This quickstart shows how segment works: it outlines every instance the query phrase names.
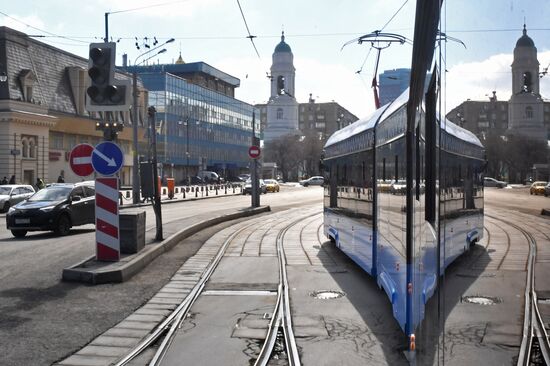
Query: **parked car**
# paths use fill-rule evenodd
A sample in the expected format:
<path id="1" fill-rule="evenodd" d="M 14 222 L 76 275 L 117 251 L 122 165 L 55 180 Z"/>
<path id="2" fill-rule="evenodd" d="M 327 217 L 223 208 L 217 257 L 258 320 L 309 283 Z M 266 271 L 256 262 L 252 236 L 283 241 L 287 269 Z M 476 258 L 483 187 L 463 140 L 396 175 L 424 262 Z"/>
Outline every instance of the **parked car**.
<path id="1" fill-rule="evenodd" d="M 53 231 L 59 235 L 67 235 L 71 227 L 75 226 L 95 223 L 95 193 L 93 180 L 74 184 L 55 184 L 40 190 L 26 200 L 10 208 L 6 217 L 7 228 L 16 237 L 24 237 L 28 231 Z"/>
<path id="2" fill-rule="evenodd" d="M 503 188 L 507 186 L 507 182 L 497 180 L 493 178 L 489 177 L 484 177 L 484 187 L 494 187 Z"/>
<path id="3" fill-rule="evenodd" d="M 199 171 L 197 175 L 199 177 L 206 183 L 221 183 L 221 180 L 218 174 L 212 171 Z"/>
<path id="4" fill-rule="evenodd" d="M 251 180 L 247 180 L 245 183 L 245 185 L 243 191 L 243 195 L 250 194 L 251 194 L 252 190 L 252 182 Z M 259 179 L 259 186 L 260 194 L 266 194 L 267 192 L 267 187 L 264 181 L 265 180 Z"/>
<path id="5" fill-rule="evenodd" d="M 305 180 L 300 181 L 299 184 L 305 187 L 309 186 L 310 185 L 323 185 L 324 181 L 324 178 L 321 176 L 314 176 L 310 178 Z"/>
<path id="6" fill-rule="evenodd" d="M 266 185 L 266 191 L 269 192 L 278 192 L 280 191 L 280 187 L 277 181 L 273 179 L 266 179 L 264 181 Z"/>
<path id="7" fill-rule="evenodd" d="M 241 174 L 237 177 L 243 182 L 245 182 L 251 178 L 250 174 Z"/>
<path id="8" fill-rule="evenodd" d="M 0 210 L 3 212 L 7 212 L 10 207 L 20 202 L 33 195 L 35 192 L 34 188 L 30 185 L 2 185 L 0 188 Z"/>
<path id="9" fill-rule="evenodd" d="M 398 180 L 393 182 L 392 182 L 390 186 L 390 193 L 397 195 L 402 195 L 406 194 L 406 190 L 407 186 L 406 184 L 406 180 Z"/>
<path id="10" fill-rule="evenodd" d="M 187 178 L 183 180 L 183 184 L 186 185 L 199 185 L 204 183 L 202 179 L 200 177 L 196 176 L 192 176 L 189 178 L 190 182 L 189 184 Z"/>
<path id="11" fill-rule="evenodd" d="M 544 193 L 545 197 L 548 197 L 550 194 L 550 182 L 545 186 L 545 190 Z"/>
<path id="12" fill-rule="evenodd" d="M 540 195 L 545 194 L 545 186 L 549 183 L 547 182 L 541 181 L 537 181 L 533 183 L 532 183 L 530 187 L 530 193 L 531 195 L 536 194 L 534 195 L 542 194 Z"/>

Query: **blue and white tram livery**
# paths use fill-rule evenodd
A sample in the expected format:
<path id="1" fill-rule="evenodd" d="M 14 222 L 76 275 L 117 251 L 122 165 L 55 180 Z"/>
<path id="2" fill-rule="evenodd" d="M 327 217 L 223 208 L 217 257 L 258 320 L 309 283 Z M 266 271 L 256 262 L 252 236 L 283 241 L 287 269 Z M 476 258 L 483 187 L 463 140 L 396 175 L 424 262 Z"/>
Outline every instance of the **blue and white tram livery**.
<path id="1" fill-rule="evenodd" d="M 376 110 L 372 116 L 358 121 L 334 133 L 325 144 L 323 165 L 325 174 L 324 201 L 324 232 L 341 250 L 374 278 L 390 300 L 395 318 L 407 336 L 414 334 L 423 318 L 426 304 L 437 288 L 439 276 L 443 274 L 446 267 L 483 236 L 483 189 L 484 149 L 477 137 L 470 132 L 447 121 L 441 123 L 427 114 L 419 113 L 414 136 L 414 159 L 407 159 L 406 138 L 408 90 L 395 101 Z M 404 190 L 403 185 L 407 180 L 407 164 L 412 164 L 411 190 Z M 407 208 L 407 201 L 412 202 L 412 210 Z M 407 230 L 411 239 L 407 240 Z M 413 223 L 408 229 L 407 223 Z"/>

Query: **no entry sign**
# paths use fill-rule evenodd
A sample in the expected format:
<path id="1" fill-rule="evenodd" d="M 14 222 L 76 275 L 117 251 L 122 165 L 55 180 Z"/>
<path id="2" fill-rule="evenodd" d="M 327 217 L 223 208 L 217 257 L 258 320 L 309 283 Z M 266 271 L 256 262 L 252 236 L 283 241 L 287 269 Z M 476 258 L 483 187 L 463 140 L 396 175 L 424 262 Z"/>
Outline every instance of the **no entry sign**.
<path id="1" fill-rule="evenodd" d="M 91 157 L 94 150 L 93 146 L 89 144 L 78 144 L 71 150 L 70 157 L 70 166 L 73 172 L 77 175 L 83 177 L 91 175 L 94 171 L 92 164 L 92 159 Z"/>
<path id="2" fill-rule="evenodd" d="M 259 158 L 260 156 L 261 151 L 259 147 L 257 146 L 250 146 L 248 151 L 250 158 L 255 159 Z"/>

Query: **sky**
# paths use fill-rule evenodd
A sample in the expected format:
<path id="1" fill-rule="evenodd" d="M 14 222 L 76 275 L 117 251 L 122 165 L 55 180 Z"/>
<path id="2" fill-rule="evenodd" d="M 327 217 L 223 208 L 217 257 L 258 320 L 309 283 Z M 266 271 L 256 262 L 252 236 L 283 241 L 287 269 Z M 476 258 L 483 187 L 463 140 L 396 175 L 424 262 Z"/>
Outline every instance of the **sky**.
<path id="1" fill-rule="evenodd" d="M 310 94 L 319 102 L 336 101 L 361 119 L 374 111 L 373 93 L 370 86 L 374 74 L 376 54 L 369 43 L 346 43 L 377 30 L 413 38 L 415 0 L 269 0 L 184 0 L 178 1 L 156 0 L 20 0 L 3 2 L 0 6 L 0 24 L 26 33 L 45 43 L 87 58 L 89 43 L 102 41 L 105 34 L 105 13 L 108 13 L 109 35 L 117 44 L 117 64 L 122 64 L 122 54 L 127 53 L 130 64 L 153 56 L 148 62 L 173 63 L 181 53 L 184 62 L 202 61 L 242 80 L 235 97 L 251 104 L 267 102 L 270 91 L 270 81 L 266 76 L 270 69 L 273 51 L 283 31 L 293 53 L 296 70 L 296 97 L 299 102 L 307 102 Z M 444 93 L 446 97 L 445 108 L 448 112 L 464 100 L 486 100 L 494 89 L 499 100 L 509 100 L 511 93 L 511 66 L 513 50 L 525 21 L 528 33 L 537 47 L 541 71 L 550 65 L 550 0 L 444 0 L 442 15 L 442 29 L 447 35 L 461 40 L 467 47 L 453 41 L 443 42 L 441 55 L 445 68 Z M 410 68 L 412 48 L 410 44 L 393 44 L 381 53 L 378 73 L 395 68 Z M 550 74 L 541 78 L 541 95 L 550 100 Z M 147 49 L 146 44 L 153 48 L 154 36 L 160 42 L 155 46 L 168 50 L 158 56 L 155 51 L 141 56 Z M 258 53 L 259 57 L 250 41 L 239 7 L 239 2 Z M 162 46 L 171 37 L 174 42 Z"/>

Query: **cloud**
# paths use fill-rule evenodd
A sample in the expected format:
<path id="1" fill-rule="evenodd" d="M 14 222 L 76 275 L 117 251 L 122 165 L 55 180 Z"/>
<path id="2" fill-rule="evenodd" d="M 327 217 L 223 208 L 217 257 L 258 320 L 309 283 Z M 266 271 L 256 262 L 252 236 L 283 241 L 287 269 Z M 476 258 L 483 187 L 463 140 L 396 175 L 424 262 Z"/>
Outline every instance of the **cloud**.
<path id="1" fill-rule="evenodd" d="M 450 68 L 446 74 L 447 110 L 450 110 L 468 99 L 475 100 L 488 100 L 488 96 L 492 95 L 492 91 L 496 91 L 498 100 L 508 100 L 512 93 L 512 73 L 511 66 L 513 59 L 513 54 L 499 54 L 491 56 L 487 59 L 480 61 L 458 64 Z M 540 79 L 540 93 L 545 98 L 550 98 L 550 75 L 547 75 Z M 538 52 L 537 57 L 541 66 L 540 72 L 550 63 L 550 51 Z"/>
<path id="2" fill-rule="evenodd" d="M 38 30 L 31 28 L 34 27 L 41 29 L 46 29 L 45 24 L 40 17 L 35 15 L 21 16 L 10 14 L 9 17 L 4 16 L 3 18 L 0 18 L 0 25 L 8 27 L 28 34 L 36 34 Z"/>
<path id="3" fill-rule="evenodd" d="M 315 59 L 305 58 L 295 58 L 296 75 L 295 90 L 297 100 L 301 103 L 308 102 L 309 92 L 317 102 L 328 102 L 335 101 L 360 118 L 375 110 L 371 88 L 364 85 L 354 71 L 338 64 L 323 63 Z M 225 72 L 241 79 L 241 85 L 236 92 L 236 97 L 251 104 L 266 103 L 270 96 L 270 81 L 266 76 L 266 72 L 270 72 L 271 60 L 261 62 L 256 58 L 226 58 L 211 64 Z"/>
<path id="4" fill-rule="evenodd" d="M 130 13 L 138 14 L 142 16 L 165 19 L 166 18 L 191 17 L 201 10 L 206 9 L 211 9 L 221 4 L 222 0 L 180 0 L 182 1 L 159 0 L 152 3 L 150 0 L 99 0 L 98 3 L 108 11 L 117 12 L 117 11 L 132 10 Z"/>

